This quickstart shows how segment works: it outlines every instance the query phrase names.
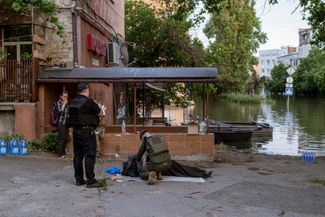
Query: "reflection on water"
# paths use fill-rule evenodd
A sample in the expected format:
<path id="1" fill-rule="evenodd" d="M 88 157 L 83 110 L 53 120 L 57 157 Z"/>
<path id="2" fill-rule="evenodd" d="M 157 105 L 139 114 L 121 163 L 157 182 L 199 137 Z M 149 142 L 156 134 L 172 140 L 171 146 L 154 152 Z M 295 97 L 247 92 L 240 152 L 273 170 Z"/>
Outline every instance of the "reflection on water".
<path id="1" fill-rule="evenodd" d="M 245 121 L 256 120 L 259 122 L 265 122 L 271 124 L 273 127 L 273 139 L 264 141 L 263 138 L 253 138 L 250 144 L 251 146 L 251 151 L 255 151 L 260 153 L 286 155 L 299 155 L 300 152 L 304 150 L 310 150 L 314 151 L 319 155 L 325 155 L 325 98 L 306 98 L 290 97 L 288 104 L 286 97 L 277 97 L 279 98 L 274 98 L 275 104 L 248 105 L 244 105 L 231 102 L 220 99 L 210 99 L 209 112 L 209 117 L 214 120 L 233 121 Z M 195 112 L 201 115 L 202 113 L 202 103 L 198 101 Z"/>

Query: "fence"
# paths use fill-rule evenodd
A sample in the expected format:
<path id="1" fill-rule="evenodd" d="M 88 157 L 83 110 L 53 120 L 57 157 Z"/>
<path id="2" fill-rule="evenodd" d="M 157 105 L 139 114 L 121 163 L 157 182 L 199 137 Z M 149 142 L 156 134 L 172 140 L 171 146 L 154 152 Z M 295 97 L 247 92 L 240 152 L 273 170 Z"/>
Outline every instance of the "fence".
<path id="1" fill-rule="evenodd" d="M 32 59 L 23 60 L 17 61 L 19 60 L 13 60 L 3 58 L 5 59 L 0 59 L 0 102 L 28 102 L 32 100 Z"/>

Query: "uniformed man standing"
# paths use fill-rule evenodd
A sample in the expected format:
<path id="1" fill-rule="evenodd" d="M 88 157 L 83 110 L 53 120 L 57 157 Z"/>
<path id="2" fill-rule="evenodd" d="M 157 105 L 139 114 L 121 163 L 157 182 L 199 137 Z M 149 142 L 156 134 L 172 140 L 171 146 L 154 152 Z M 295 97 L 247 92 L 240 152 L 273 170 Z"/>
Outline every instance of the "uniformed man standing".
<path id="1" fill-rule="evenodd" d="M 69 108 L 69 122 L 70 126 L 74 128 L 73 132 L 74 152 L 74 156 L 73 161 L 75 173 L 76 185 L 78 186 L 86 184 L 88 188 L 96 188 L 101 187 L 95 178 L 94 168 L 95 164 L 96 156 L 96 139 L 94 131 L 99 123 L 99 116 L 101 112 L 101 108 L 94 100 L 89 98 L 89 87 L 87 83 L 80 83 L 78 86 L 78 95 L 72 102 Z M 84 158 L 85 170 L 87 182 L 84 179 L 83 160 Z"/>
<path id="2" fill-rule="evenodd" d="M 139 175 L 142 180 L 147 180 L 149 185 L 155 184 L 157 180 L 162 180 L 162 172 L 168 170 L 171 166 L 171 159 L 167 145 L 164 140 L 162 136 L 151 136 L 149 132 L 143 131 L 140 135 L 140 140 L 143 140 L 139 150 L 137 154 L 137 160 L 140 164 L 140 162 L 144 153 L 147 152 L 147 156 L 145 161 L 145 165 L 141 167 Z"/>

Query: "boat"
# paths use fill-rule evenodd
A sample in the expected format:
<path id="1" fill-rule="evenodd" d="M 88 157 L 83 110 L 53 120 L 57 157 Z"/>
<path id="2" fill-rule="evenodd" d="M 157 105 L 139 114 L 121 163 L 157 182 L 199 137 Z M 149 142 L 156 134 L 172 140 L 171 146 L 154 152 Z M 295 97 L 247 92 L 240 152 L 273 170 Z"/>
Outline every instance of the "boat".
<path id="1" fill-rule="evenodd" d="M 246 141 L 250 140 L 252 136 L 253 132 L 254 131 L 249 129 L 231 128 L 227 129 L 213 128 L 209 128 L 209 132 L 214 134 L 215 135 L 214 140 L 215 144 L 218 144 L 222 142 L 229 142 Z"/>
<path id="2" fill-rule="evenodd" d="M 209 120 L 209 132 L 215 134 L 215 142 L 216 144 L 221 142 L 232 141 L 246 141 L 251 139 L 252 137 L 257 138 L 265 138 L 269 139 L 272 138 L 273 131 L 273 127 L 266 123 L 259 123 L 253 120 L 249 122 L 235 122 L 217 121 Z"/>

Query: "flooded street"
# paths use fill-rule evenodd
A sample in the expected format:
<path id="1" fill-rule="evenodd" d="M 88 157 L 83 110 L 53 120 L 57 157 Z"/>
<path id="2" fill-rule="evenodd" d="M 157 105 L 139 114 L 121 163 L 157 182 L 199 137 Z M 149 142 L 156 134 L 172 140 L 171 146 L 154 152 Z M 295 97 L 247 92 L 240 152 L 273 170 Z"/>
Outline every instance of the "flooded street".
<path id="1" fill-rule="evenodd" d="M 208 112 L 211 119 L 221 121 L 249 122 L 251 120 L 255 120 L 260 123 L 265 122 L 273 125 L 273 138 L 267 138 L 257 141 L 254 137 L 250 143 L 250 151 L 255 152 L 268 154 L 285 155 L 290 155 L 295 156 L 300 155 L 301 151 L 315 151 L 317 156 L 325 156 L 325 98 L 312 98 L 290 97 L 289 102 L 286 97 L 271 98 L 275 102 L 271 104 L 251 105 L 239 104 L 221 99 L 216 99 L 210 98 L 210 103 Z M 202 102 L 197 102 L 195 113 L 202 115 Z"/>

